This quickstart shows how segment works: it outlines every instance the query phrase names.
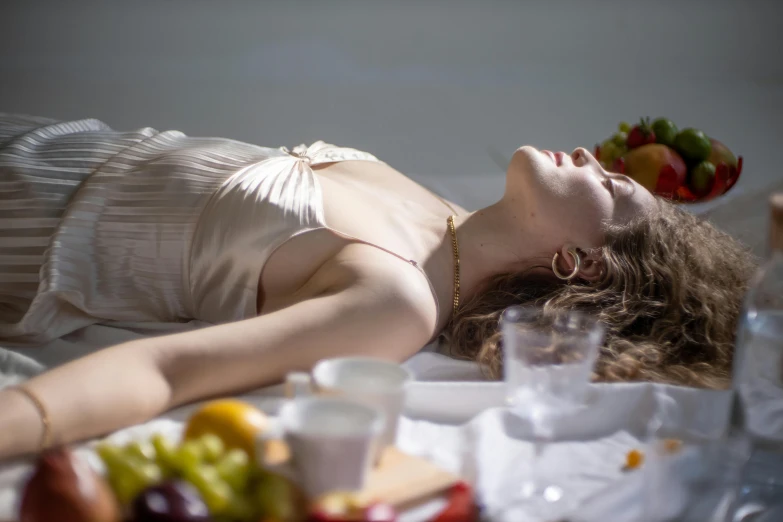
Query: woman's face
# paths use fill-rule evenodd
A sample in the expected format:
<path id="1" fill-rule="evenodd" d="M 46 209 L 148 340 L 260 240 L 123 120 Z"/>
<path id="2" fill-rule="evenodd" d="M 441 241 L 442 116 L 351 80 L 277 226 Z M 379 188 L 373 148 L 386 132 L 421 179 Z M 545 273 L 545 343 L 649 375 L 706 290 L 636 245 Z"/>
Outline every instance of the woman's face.
<path id="1" fill-rule="evenodd" d="M 579 148 L 569 155 L 562 152 L 541 151 L 533 147 L 525 146 L 516 151 L 508 167 L 504 202 L 512 208 L 524 210 L 523 219 L 534 226 L 540 237 L 552 242 L 556 248 L 564 244 L 571 244 L 584 249 L 603 246 L 608 228 L 626 224 L 635 217 L 652 212 L 657 205 L 652 194 L 627 176 L 607 172 L 587 150 Z"/>

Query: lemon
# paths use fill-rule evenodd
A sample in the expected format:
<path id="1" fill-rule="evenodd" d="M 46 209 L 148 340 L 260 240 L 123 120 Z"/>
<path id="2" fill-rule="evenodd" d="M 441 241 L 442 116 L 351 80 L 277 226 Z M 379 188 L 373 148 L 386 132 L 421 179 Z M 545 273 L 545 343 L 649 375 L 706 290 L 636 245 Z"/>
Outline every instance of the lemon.
<path id="1" fill-rule="evenodd" d="M 209 402 L 204 405 L 189 418 L 184 433 L 184 440 L 200 439 L 204 434 L 213 434 L 220 438 L 227 449 L 239 448 L 245 451 L 251 459 L 255 458 L 256 437 L 267 428 L 269 421 L 267 415 L 248 403 L 233 399 L 224 399 Z"/>

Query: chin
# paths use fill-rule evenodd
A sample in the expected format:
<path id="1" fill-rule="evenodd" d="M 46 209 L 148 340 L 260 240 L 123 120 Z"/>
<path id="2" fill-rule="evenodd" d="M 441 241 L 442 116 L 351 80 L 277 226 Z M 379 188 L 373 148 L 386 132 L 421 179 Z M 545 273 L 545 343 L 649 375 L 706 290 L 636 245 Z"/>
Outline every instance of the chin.
<path id="1" fill-rule="evenodd" d="M 531 145 L 524 145 L 515 150 L 514 156 L 521 155 L 531 157 L 540 154 L 540 150 Z"/>
<path id="2" fill-rule="evenodd" d="M 517 179 L 528 179 L 528 181 L 533 181 L 537 178 L 546 176 L 551 169 L 551 160 L 536 148 L 528 144 L 517 149 L 512 157 L 507 174 Z"/>

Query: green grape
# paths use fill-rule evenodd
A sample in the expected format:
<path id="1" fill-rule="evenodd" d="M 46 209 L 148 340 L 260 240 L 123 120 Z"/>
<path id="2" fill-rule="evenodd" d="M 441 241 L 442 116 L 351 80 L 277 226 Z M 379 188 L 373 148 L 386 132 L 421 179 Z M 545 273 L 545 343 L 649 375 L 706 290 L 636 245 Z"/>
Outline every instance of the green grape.
<path id="1" fill-rule="evenodd" d="M 301 494 L 291 482 L 280 474 L 262 471 L 254 482 L 250 496 L 258 512 L 266 519 L 277 520 L 298 520 L 302 517 L 300 511 L 304 501 Z"/>
<path id="2" fill-rule="evenodd" d="M 163 479 L 163 474 L 161 468 L 153 462 L 144 462 L 137 467 L 135 471 L 138 475 L 148 486 L 161 482 Z"/>
<path id="3" fill-rule="evenodd" d="M 191 468 L 187 468 L 183 471 L 185 479 L 189 481 L 199 492 L 204 502 L 207 506 L 211 514 L 222 514 L 227 510 L 233 496 L 233 492 L 228 484 L 220 478 L 216 469 L 214 466 L 202 464 Z"/>
<path id="4" fill-rule="evenodd" d="M 156 457 L 156 462 L 161 469 L 164 475 L 171 476 L 175 474 L 177 470 L 176 457 L 176 450 L 175 446 L 160 434 L 157 434 L 152 437 L 151 442 L 155 449 Z"/>
<path id="5" fill-rule="evenodd" d="M 618 126 L 618 130 L 621 132 L 625 132 L 626 133 L 630 132 L 631 128 L 630 124 L 626 122 L 620 122 Z"/>
<path id="6" fill-rule="evenodd" d="M 240 449 L 233 449 L 228 452 L 217 462 L 216 467 L 217 472 L 221 479 L 230 485 L 234 491 L 239 492 L 245 491 L 251 473 L 250 460 L 246 452 Z"/>
<path id="7" fill-rule="evenodd" d="M 142 442 L 138 441 L 133 441 L 125 446 L 124 450 L 128 455 L 142 460 L 151 461 L 155 460 L 155 448 L 151 443 L 146 441 Z"/>
<path id="8" fill-rule="evenodd" d="M 209 509 L 211 513 L 217 514 L 224 513 L 228 510 L 234 495 L 229 485 L 222 481 L 213 483 L 209 488 L 200 491 L 202 498 Z"/>
<path id="9" fill-rule="evenodd" d="M 191 440 L 183 443 L 176 451 L 174 461 L 178 469 L 184 474 L 187 469 L 195 468 L 201 465 L 203 461 L 203 447 L 196 441 Z"/>
<path id="10" fill-rule="evenodd" d="M 242 495 L 233 493 L 225 510 L 221 514 L 232 520 L 239 521 L 246 521 L 257 520 L 257 514 L 251 501 L 246 497 Z"/>
<path id="11" fill-rule="evenodd" d="M 112 445 L 108 443 L 101 443 L 96 447 L 96 451 L 108 470 L 110 471 L 112 467 L 116 466 L 118 462 L 125 459 L 122 449 L 117 446 Z"/>
<path id="12" fill-rule="evenodd" d="M 609 142 L 604 145 L 602 145 L 601 150 L 600 158 L 601 162 L 607 165 L 611 165 L 615 159 L 619 157 L 622 153 L 619 147 L 613 142 Z"/>
<path id="13" fill-rule="evenodd" d="M 109 483 L 118 501 L 123 505 L 129 504 L 146 486 L 144 482 L 137 476 L 131 473 L 113 473 L 109 475 Z"/>
<path id="14" fill-rule="evenodd" d="M 626 147 L 627 138 L 628 136 L 626 132 L 622 132 L 615 133 L 612 137 L 612 142 L 617 146 L 621 148 Z"/>
<path id="15" fill-rule="evenodd" d="M 213 463 L 219 460 L 225 451 L 225 446 L 222 439 L 216 435 L 208 433 L 199 438 L 202 447 L 204 458 L 207 462 Z"/>

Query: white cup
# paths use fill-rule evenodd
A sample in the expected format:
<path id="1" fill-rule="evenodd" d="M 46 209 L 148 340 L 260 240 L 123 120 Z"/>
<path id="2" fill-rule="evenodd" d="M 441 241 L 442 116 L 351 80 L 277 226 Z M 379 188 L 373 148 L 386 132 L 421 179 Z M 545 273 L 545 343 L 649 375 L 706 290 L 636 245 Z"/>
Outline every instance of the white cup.
<path id="1" fill-rule="evenodd" d="M 379 440 L 379 451 L 395 442 L 398 422 L 404 408 L 408 383 L 413 380 L 413 374 L 397 363 L 368 357 L 342 357 L 322 360 L 313 367 L 312 375 L 304 373 L 291 373 L 286 378 L 286 394 L 290 397 L 299 397 L 315 393 L 342 397 L 381 410 L 385 417 L 385 428 Z"/>
<path id="2" fill-rule="evenodd" d="M 326 397 L 304 397 L 287 402 L 280 410 L 278 416 L 267 431 L 263 432 L 258 441 L 260 448 L 257 455 L 264 455 L 263 445 L 271 439 L 283 439 L 290 449 L 291 459 L 288 463 L 307 495 L 316 496 L 334 490 L 358 491 L 363 488 L 372 463 L 379 435 L 383 431 L 384 419 L 379 410 L 348 400 Z"/>

